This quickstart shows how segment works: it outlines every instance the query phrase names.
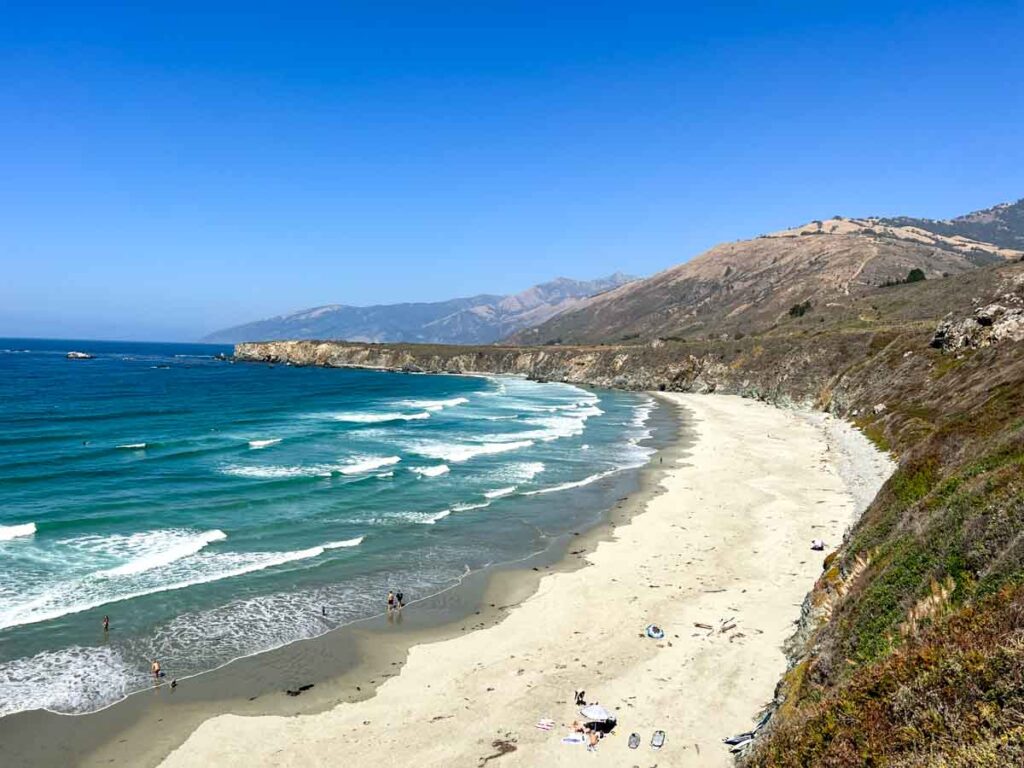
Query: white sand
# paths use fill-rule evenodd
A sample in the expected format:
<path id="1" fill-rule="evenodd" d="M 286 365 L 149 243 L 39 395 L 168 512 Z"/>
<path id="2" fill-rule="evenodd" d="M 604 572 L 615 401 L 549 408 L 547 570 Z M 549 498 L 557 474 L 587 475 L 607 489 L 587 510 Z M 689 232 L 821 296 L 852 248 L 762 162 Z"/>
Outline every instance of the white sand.
<path id="1" fill-rule="evenodd" d="M 861 505 L 892 469 L 859 434 L 813 418 L 730 396 L 667 395 L 690 411 L 697 445 L 662 481 L 667 490 L 588 556 L 589 567 L 545 576 L 538 590 L 500 624 L 451 639 L 414 647 L 401 673 L 383 684 L 373 698 L 316 715 L 249 718 L 225 714 L 206 721 L 164 764 L 168 766 L 297 766 L 385 764 L 391 766 L 555 766 L 583 764 L 615 766 L 729 766 L 732 759 L 720 739 L 748 729 L 786 667 L 780 645 L 791 634 L 802 600 L 821 570 L 822 553 L 809 551 L 810 540 L 822 537 L 832 549 L 840 543 L 843 531 L 861 511 L 836 468 L 853 477 Z M 577 714 L 571 696 L 579 689 L 619 715 L 620 727 L 589 756 L 583 746 L 559 743 Z M 653 621 L 666 629 L 667 638 L 660 642 L 637 636 Z M 655 755 L 648 744 L 655 729 L 667 731 L 667 745 Z M 643 736 L 640 750 L 629 751 L 626 738 L 634 730 Z M 533 727 L 544 716 L 557 721 L 551 732 Z M 500 755 L 499 740 L 514 744 L 515 750 Z M 696 622 L 712 625 L 712 632 L 694 627 Z"/>

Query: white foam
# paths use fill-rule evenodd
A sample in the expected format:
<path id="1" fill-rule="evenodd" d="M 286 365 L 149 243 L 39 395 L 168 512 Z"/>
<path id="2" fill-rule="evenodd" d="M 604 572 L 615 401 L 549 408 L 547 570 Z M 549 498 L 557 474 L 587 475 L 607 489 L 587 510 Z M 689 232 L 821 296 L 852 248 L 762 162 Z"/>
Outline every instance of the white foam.
<path id="1" fill-rule="evenodd" d="M 614 469 L 598 473 L 578 481 L 569 482 L 554 486 L 523 492 L 523 495 L 535 495 L 556 492 L 585 486 L 611 475 L 620 470 Z"/>
<path id="2" fill-rule="evenodd" d="M 145 549 L 143 554 L 119 566 L 101 571 L 97 575 L 109 578 L 134 575 L 165 566 L 175 561 L 196 554 L 212 542 L 221 541 L 228 537 L 222 530 L 212 530 L 201 533 L 182 536 L 178 535 L 169 535 L 161 541 L 159 537 L 161 532 L 156 532 L 156 537 L 151 534 L 144 534 L 151 546 Z"/>
<path id="3" fill-rule="evenodd" d="M 545 470 L 545 464 L 541 462 L 529 462 L 518 464 L 513 467 L 513 471 L 516 476 L 524 480 L 529 480 Z"/>
<path id="4" fill-rule="evenodd" d="M 351 475 L 371 472 L 376 469 L 397 464 L 402 460 L 397 456 L 378 457 L 366 457 L 353 460 L 336 470 L 343 475 Z"/>
<path id="5" fill-rule="evenodd" d="M 445 463 L 440 465 L 417 467 L 411 467 L 410 470 L 423 477 L 434 477 L 443 475 L 449 473 L 450 469 Z"/>
<path id="6" fill-rule="evenodd" d="M 497 454 L 529 447 L 533 445 L 532 441 L 524 440 L 519 440 L 512 442 L 488 442 L 477 444 L 455 443 L 421 443 L 411 447 L 412 452 L 431 458 L 444 460 L 457 463 L 469 460 L 477 456 Z"/>
<path id="7" fill-rule="evenodd" d="M 484 498 L 493 499 L 504 497 L 513 494 L 516 490 L 516 486 L 512 486 L 498 489 L 496 489 L 484 492 Z"/>
<path id="8" fill-rule="evenodd" d="M 457 504 L 453 506 L 452 510 L 456 512 L 463 512 L 483 508 L 490 506 L 490 502 L 483 502 L 479 503 L 471 503 Z"/>
<path id="9" fill-rule="evenodd" d="M 20 711 L 39 709 L 69 713 L 93 710 L 124 697 L 133 690 L 146 685 L 146 675 L 140 665 L 133 666 L 126 663 L 118 649 L 108 646 L 86 648 L 77 645 L 54 651 L 44 651 L 31 657 L 19 658 L 0 663 L 0 717 Z"/>
<path id="10" fill-rule="evenodd" d="M 352 539 L 327 543 L 322 546 L 326 550 L 355 547 L 359 546 L 365 538 L 363 535 Z"/>
<path id="11" fill-rule="evenodd" d="M 29 523 L 5 526 L 0 526 L 0 541 L 6 541 L 16 538 L 34 535 L 36 532 L 36 525 L 33 521 Z"/>
<path id="12" fill-rule="evenodd" d="M 449 508 L 436 513 L 426 516 L 421 519 L 416 520 L 417 523 L 432 525 L 449 516 L 451 512 Z"/>
<path id="13" fill-rule="evenodd" d="M 276 465 L 262 466 L 227 465 L 219 470 L 224 474 L 239 477 L 255 479 L 284 479 L 300 477 L 329 477 L 336 473 L 347 476 L 368 473 L 380 468 L 400 463 L 400 456 L 389 457 L 362 457 L 351 460 L 343 464 L 321 464 L 285 466 Z"/>
<path id="14" fill-rule="evenodd" d="M 431 413 L 425 410 L 414 413 L 382 412 L 347 412 L 331 414 L 330 419 L 337 421 L 356 423 L 383 423 L 393 421 L 404 421 L 430 419 Z"/>
<path id="15" fill-rule="evenodd" d="M 119 579 L 97 578 L 98 574 L 90 575 L 53 586 L 45 592 L 18 603 L 5 602 L 0 612 L 0 628 L 37 623 L 88 610 L 110 603 L 222 580 L 318 556 L 324 552 L 324 546 L 316 546 L 304 550 L 273 553 L 219 553 L 215 555 L 200 555 L 176 561 L 154 571 L 142 572 Z M 122 582 L 127 585 L 119 589 L 108 586 Z"/>
<path id="16" fill-rule="evenodd" d="M 139 450 L 144 449 L 148 446 L 144 441 L 139 443 L 134 443 L 118 445 L 117 448 L 119 449 L 134 450 Z"/>
<path id="17" fill-rule="evenodd" d="M 469 402 L 469 399 L 465 397 L 456 397 L 452 398 L 439 400 L 410 400 L 400 401 L 399 404 L 405 407 L 423 409 L 430 412 L 436 412 L 448 408 L 457 406 Z"/>
<path id="18" fill-rule="evenodd" d="M 230 465 L 221 468 L 221 473 L 232 476 L 255 479 L 281 479 L 299 477 L 323 476 L 325 472 L 322 465 L 302 466 L 248 466 Z M 332 468 L 326 469 L 326 475 L 331 475 Z"/>
<path id="19" fill-rule="evenodd" d="M 282 439 L 280 438 L 271 438 L 273 439 L 252 440 L 248 441 L 249 448 L 256 450 L 268 447 L 280 443 Z"/>

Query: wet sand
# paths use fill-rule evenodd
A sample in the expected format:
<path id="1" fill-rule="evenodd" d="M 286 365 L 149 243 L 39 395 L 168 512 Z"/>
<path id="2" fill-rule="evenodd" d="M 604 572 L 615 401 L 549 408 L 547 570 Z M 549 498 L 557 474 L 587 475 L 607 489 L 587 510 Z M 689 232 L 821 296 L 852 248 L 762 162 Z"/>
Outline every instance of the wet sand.
<path id="1" fill-rule="evenodd" d="M 596 546 L 572 548 L 565 567 L 515 572 L 494 580 L 483 598 L 489 609 L 460 627 L 405 646 L 405 662 L 366 699 L 340 702 L 316 715 L 247 717 L 239 709 L 207 720 L 163 763 L 167 766 L 291 766 L 386 763 L 396 766 L 562 766 L 585 760 L 599 765 L 728 766 L 732 760 L 721 738 L 750 728 L 786 666 L 782 648 L 826 554 L 809 550 L 811 539 L 820 538 L 833 550 L 892 467 L 847 425 L 731 396 L 664 395 L 688 414 L 687 427 L 696 441 L 692 450 L 668 451 L 655 488 L 635 496 L 642 509 L 595 535 Z M 619 727 L 589 756 L 581 745 L 561 743 L 577 713 L 572 694 L 579 689 L 618 715 Z M 648 744 L 655 728 L 667 732 L 666 745 L 656 754 Z M 646 638 L 644 628 L 654 622 L 666 630 L 662 640 Z M 642 748 L 631 752 L 626 739 L 633 730 L 642 736 Z M 542 717 L 554 720 L 552 731 L 534 727 Z M 489 605 L 503 590 L 515 596 Z M 341 692 L 341 680 L 323 688 Z M 382 640 L 372 651 L 383 653 L 388 644 Z"/>

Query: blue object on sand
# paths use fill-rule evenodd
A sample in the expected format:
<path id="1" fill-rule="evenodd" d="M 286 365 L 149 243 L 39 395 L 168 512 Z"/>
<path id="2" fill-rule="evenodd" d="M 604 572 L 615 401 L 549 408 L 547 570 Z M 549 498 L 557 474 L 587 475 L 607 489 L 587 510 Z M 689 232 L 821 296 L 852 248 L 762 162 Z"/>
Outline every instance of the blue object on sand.
<path id="1" fill-rule="evenodd" d="M 652 624 L 647 626 L 646 630 L 646 634 L 649 638 L 656 639 L 663 639 L 665 636 L 665 632 L 661 628 L 657 626 Z"/>

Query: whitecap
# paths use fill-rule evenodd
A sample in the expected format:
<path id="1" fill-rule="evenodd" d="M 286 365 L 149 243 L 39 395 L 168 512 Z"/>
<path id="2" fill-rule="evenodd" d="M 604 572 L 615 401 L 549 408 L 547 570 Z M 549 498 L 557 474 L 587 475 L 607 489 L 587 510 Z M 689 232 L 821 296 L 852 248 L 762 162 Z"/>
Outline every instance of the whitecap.
<path id="1" fill-rule="evenodd" d="M 369 457 L 363 457 L 352 460 L 347 464 L 336 469 L 341 475 L 351 475 L 371 472 L 376 469 L 397 464 L 402 460 L 397 456 L 379 457 L 381 456 L 373 456 Z"/>
<path id="2" fill-rule="evenodd" d="M 417 523 L 432 525 L 449 516 L 452 510 L 446 509 L 436 513 L 427 515 L 421 519 L 416 520 Z"/>
<path id="3" fill-rule="evenodd" d="M 12 525 L 0 526 L 0 541 L 6 541 L 16 538 L 34 535 L 36 532 L 36 525 L 33 521 L 29 523 Z"/>
<path id="4" fill-rule="evenodd" d="M 431 413 L 425 410 L 413 413 L 385 412 L 347 412 L 330 414 L 329 418 L 336 421 L 356 423 L 383 423 L 393 421 L 405 421 L 430 419 Z"/>
<path id="5" fill-rule="evenodd" d="M 249 440 L 248 444 L 250 448 L 256 450 L 261 449 L 280 443 L 283 438 L 269 438 L 271 439 Z"/>
<path id="6" fill-rule="evenodd" d="M 376 469 L 400 463 L 400 457 L 395 456 L 387 457 L 357 457 L 343 464 L 281 465 L 250 466 L 240 465 L 229 465 L 221 467 L 221 473 L 233 476 L 252 479 L 287 479 L 301 477 L 329 477 L 335 474 L 348 476 L 369 473 Z"/>
<path id="7" fill-rule="evenodd" d="M 510 442 L 495 442 L 475 444 L 457 443 L 420 443 L 409 447 L 413 452 L 430 458 L 446 460 L 452 462 L 464 462 L 477 456 L 497 454 L 529 447 L 533 445 L 532 441 L 524 440 Z"/>
<path id="8" fill-rule="evenodd" d="M 179 533 L 159 531 L 147 534 L 137 535 L 129 538 L 140 537 L 145 543 L 142 548 L 142 554 L 119 566 L 101 571 L 96 575 L 108 578 L 136 575 L 155 568 L 159 568 L 197 553 L 213 542 L 225 540 L 228 536 L 222 531 L 217 529 L 195 534 L 187 533 L 183 536 Z"/>
<path id="9" fill-rule="evenodd" d="M 400 401 L 398 404 L 405 407 L 423 409 L 430 412 L 436 412 L 444 409 L 454 407 L 469 402 L 468 398 L 462 396 L 447 399 L 435 400 L 408 400 Z"/>
<path id="10" fill-rule="evenodd" d="M 475 503 L 467 503 L 457 504 L 452 507 L 452 510 L 456 512 L 464 512 L 487 507 L 491 505 L 488 500 L 487 502 Z"/>
<path id="11" fill-rule="evenodd" d="M 516 490 L 516 486 L 512 486 L 498 489 L 496 489 L 484 492 L 484 497 L 490 499 L 495 499 L 507 496 L 513 494 Z"/>
<path id="12" fill-rule="evenodd" d="M 535 490 L 523 492 L 523 495 L 535 495 L 556 492 L 585 486 L 609 476 L 619 471 L 618 468 L 597 473 L 579 481 L 574 481 Z"/>
<path id="13" fill-rule="evenodd" d="M 450 469 L 445 463 L 440 465 L 417 467 L 410 467 L 411 471 L 423 477 L 435 477 L 449 473 Z"/>
<path id="14" fill-rule="evenodd" d="M 116 446 L 118 449 L 133 450 L 141 450 L 146 448 L 147 444 L 145 442 L 136 443 L 124 444 Z"/>
<path id="15" fill-rule="evenodd" d="M 352 539 L 326 543 L 322 546 L 326 550 L 355 547 L 359 546 L 365 538 L 363 535 Z"/>

